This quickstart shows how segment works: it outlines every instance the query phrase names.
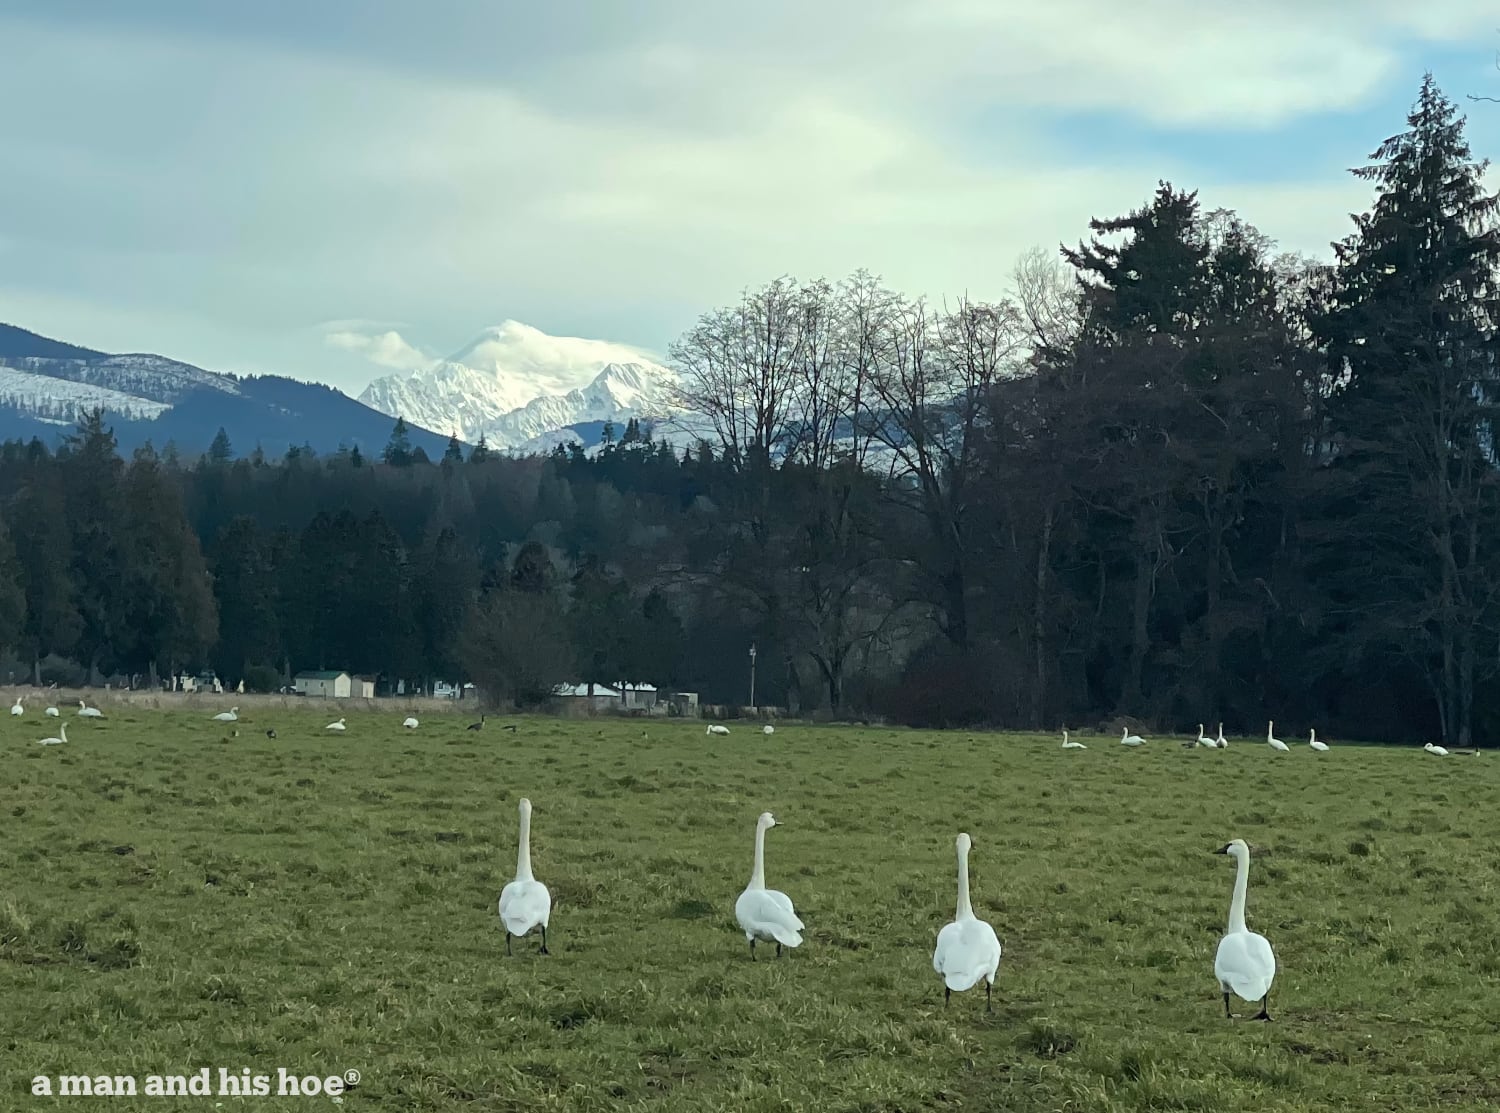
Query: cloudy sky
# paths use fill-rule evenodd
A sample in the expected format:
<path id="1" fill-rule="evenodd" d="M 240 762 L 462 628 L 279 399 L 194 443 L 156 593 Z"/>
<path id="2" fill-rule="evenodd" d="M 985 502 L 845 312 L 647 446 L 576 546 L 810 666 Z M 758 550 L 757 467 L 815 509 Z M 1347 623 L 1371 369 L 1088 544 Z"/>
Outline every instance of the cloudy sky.
<path id="1" fill-rule="evenodd" d="M 1323 254 L 1370 195 L 1347 171 L 1400 126 L 1426 68 L 1468 110 L 1477 153 L 1500 153 L 1500 104 L 1468 104 L 1466 92 L 1500 95 L 1500 17 L 1492 0 L 1131 0 L 756 0 L 424 0 L 129 0 L 0 0 L 0 320 L 108 351 L 152 350 L 216 369 L 321 379 L 356 394 L 371 377 L 462 348 L 482 327 L 515 318 L 555 334 L 603 338 L 660 351 L 701 312 L 779 274 L 841 276 L 863 265 L 913 294 L 999 296 L 1021 251 L 1083 237 L 1090 215 L 1117 215 L 1144 201 L 1160 177 L 1200 190 L 1205 205 L 1232 207 L 1288 248 Z"/>

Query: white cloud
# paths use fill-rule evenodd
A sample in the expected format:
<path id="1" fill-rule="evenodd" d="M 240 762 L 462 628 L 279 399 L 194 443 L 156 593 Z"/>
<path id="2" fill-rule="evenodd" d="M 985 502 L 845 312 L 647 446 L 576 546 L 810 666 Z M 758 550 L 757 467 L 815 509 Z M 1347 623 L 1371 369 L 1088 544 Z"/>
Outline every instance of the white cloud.
<path id="1" fill-rule="evenodd" d="M 90 304 L 118 347 L 151 348 L 220 368 L 268 364 L 360 389 L 363 360 L 404 372 L 432 362 L 396 328 L 456 348 L 487 323 L 514 317 L 556 335 L 614 336 L 659 351 L 700 312 L 780 273 L 839 276 L 865 265 L 911 293 L 998 295 L 1025 248 L 1085 237 L 1090 216 L 1117 214 L 1143 203 L 1161 176 L 1201 191 L 1205 205 L 1233 207 L 1288 247 L 1323 253 L 1370 191 L 1349 175 L 1293 165 L 1251 183 L 1162 149 L 1086 162 L 1053 142 L 1065 111 L 1109 113 L 1157 126 L 1269 130 L 1311 114 L 1415 95 L 1424 42 L 1463 42 L 1475 55 L 1452 94 L 1497 87 L 1493 4 L 1457 0 L 1420 6 L 1377 0 L 1205 5 L 1199 0 L 1057 0 L 1030 8 L 981 0 L 765 0 L 754 12 L 688 0 L 641 0 L 625 17 L 608 7 L 583 31 L 543 10 L 499 16 L 495 4 L 452 5 L 442 21 L 404 5 L 367 0 L 383 19 L 326 22 L 350 35 L 386 28 L 387 42 L 276 39 L 0 20 L 12 88 L 47 89 L 46 99 L 0 99 L 0 149 L 27 173 L 0 175 L 0 239 L 10 243 L 0 299 L 71 309 L 24 324 L 88 344 Z M 1326 158 L 1351 167 L 1401 122 L 1395 118 L 1373 135 L 1328 125 Z M 1477 112 L 1470 134 L 1500 138 L 1500 127 Z"/>
<path id="2" fill-rule="evenodd" d="M 409 343 L 394 330 L 372 333 L 343 329 L 325 333 L 324 340 L 328 346 L 358 353 L 376 365 L 400 371 L 413 371 L 429 367 L 435 360 Z"/>

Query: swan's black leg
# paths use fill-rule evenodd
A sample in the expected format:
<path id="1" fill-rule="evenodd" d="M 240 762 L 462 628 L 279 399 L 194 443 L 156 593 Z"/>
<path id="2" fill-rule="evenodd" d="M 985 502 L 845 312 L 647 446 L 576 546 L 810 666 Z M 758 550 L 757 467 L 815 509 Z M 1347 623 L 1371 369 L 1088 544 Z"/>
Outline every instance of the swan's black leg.
<path id="1" fill-rule="evenodd" d="M 951 997 L 951 988 L 945 986 L 945 1007 L 949 1004 Z"/>
<path id="2" fill-rule="evenodd" d="M 779 959 L 782 955 L 782 944 L 778 941 L 776 945 L 776 957 Z"/>
<path id="3" fill-rule="evenodd" d="M 541 943 L 540 954 L 545 955 L 549 955 L 550 953 L 547 947 L 546 938 L 546 929 L 545 925 L 541 925 Z"/>
<path id="4" fill-rule="evenodd" d="M 992 982 L 986 981 L 986 1011 L 987 1013 L 992 1011 L 991 999 L 992 987 Z"/>
<path id="5" fill-rule="evenodd" d="M 750 954 L 753 961 L 756 961 L 755 956 L 755 939 L 752 937 L 749 941 Z"/>
<path id="6" fill-rule="evenodd" d="M 511 956 L 512 952 L 511 947 L 511 935 L 507 930 L 506 935 L 506 952 L 507 956 Z"/>
<path id="7" fill-rule="evenodd" d="M 1268 1011 L 1268 1008 L 1269 992 L 1262 998 L 1260 1012 L 1252 1019 L 1267 1021 L 1271 1021 L 1271 1017 Z"/>
<path id="8" fill-rule="evenodd" d="M 1233 1019 L 1230 1004 L 1230 994 L 1224 991 L 1223 996 L 1226 1018 Z"/>

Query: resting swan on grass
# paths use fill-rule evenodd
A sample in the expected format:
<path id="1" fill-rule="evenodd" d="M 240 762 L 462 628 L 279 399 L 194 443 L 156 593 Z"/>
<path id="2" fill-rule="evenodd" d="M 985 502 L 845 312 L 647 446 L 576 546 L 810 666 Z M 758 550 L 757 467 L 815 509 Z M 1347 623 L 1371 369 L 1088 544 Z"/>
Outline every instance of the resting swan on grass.
<path id="1" fill-rule="evenodd" d="M 345 721 L 344 717 L 338 720 L 325 726 L 326 730 L 342 732 L 346 730 Z"/>
<path id="2" fill-rule="evenodd" d="M 97 708 L 88 706 L 84 700 L 79 700 L 80 710 L 76 713 L 81 717 L 100 718 L 104 718 L 103 713 Z"/>
<path id="3" fill-rule="evenodd" d="M 1289 752 L 1289 748 L 1286 743 L 1274 737 L 1273 729 L 1274 727 L 1274 721 L 1270 721 L 1268 724 L 1267 743 L 1274 749 L 1280 752 Z"/>
<path id="4" fill-rule="evenodd" d="M 956 840 L 958 867 L 957 904 L 955 918 L 939 931 L 933 959 L 934 969 L 944 980 L 946 1006 L 954 990 L 964 992 L 984 980 L 986 991 L 986 1011 L 992 1011 L 991 1001 L 992 985 L 1001 960 L 1002 948 L 993 927 L 975 916 L 970 902 L 968 857 L 973 842 L 967 833 L 960 833 Z"/>
<path id="5" fill-rule="evenodd" d="M 1133 735 L 1129 733 L 1128 728 L 1122 728 L 1122 740 L 1121 744 L 1130 747 L 1137 747 L 1145 744 L 1146 740 L 1138 735 Z"/>
<path id="6" fill-rule="evenodd" d="M 540 954 L 550 954 L 546 941 L 547 928 L 550 917 L 550 893 L 546 886 L 535 879 L 532 872 L 529 844 L 530 823 L 532 807 L 529 799 L 523 798 L 519 802 L 520 821 L 516 878 L 503 888 L 498 904 L 498 913 L 506 932 L 506 954 L 511 955 L 511 936 L 523 937 L 535 928 L 540 928 L 541 938 Z"/>
<path id="7" fill-rule="evenodd" d="M 14 704 L 9 711 L 12 716 L 22 716 L 24 713 L 24 708 L 22 702 L 22 697 L 18 695 Z"/>
<path id="8" fill-rule="evenodd" d="M 767 811 L 759 817 L 756 828 L 752 877 L 735 904 L 735 916 L 748 941 L 751 956 L 754 961 L 756 940 L 775 941 L 777 958 L 781 956 L 783 946 L 796 948 L 803 940 L 800 933 L 805 926 L 795 912 L 792 901 L 785 893 L 766 887 L 764 872 L 764 844 L 766 831 L 777 824 L 772 814 Z"/>
<path id="9" fill-rule="evenodd" d="M 1328 744 L 1317 741 L 1315 729 L 1311 729 L 1310 734 L 1309 747 L 1318 752 L 1325 752 L 1329 750 Z"/>
<path id="10" fill-rule="evenodd" d="M 1444 747 L 1430 743 L 1426 743 L 1422 749 L 1437 756 L 1449 756 L 1449 751 Z"/>
<path id="11" fill-rule="evenodd" d="M 1236 838 L 1216 852 L 1232 856 L 1236 860 L 1237 870 L 1226 934 L 1221 938 L 1215 958 L 1214 973 L 1222 991 L 1227 1018 L 1234 1018 L 1229 1005 L 1231 992 L 1249 1002 L 1259 1001 L 1261 1009 L 1254 1019 L 1271 1021 L 1268 1011 L 1268 996 L 1276 971 L 1275 957 L 1270 944 L 1264 936 L 1247 930 L 1245 912 L 1250 856 L 1249 846 L 1242 840 Z"/>
<path id="12" fill-rule="evenodd" d="M 1068 731 L 1064 728 L 1062 747 L 1064 749 L 1085 749 L 1087 748 L 1084 744 L 1068 740 Z"/>
<path id="13" fill-rule="evenodd" d="M 61 737 L 52 737 L 41 739 L 38 744 L 45 745 L 56 745 L 66 743 L 66 729 L 65 724 L 60 724 L 59 731 Z"/>

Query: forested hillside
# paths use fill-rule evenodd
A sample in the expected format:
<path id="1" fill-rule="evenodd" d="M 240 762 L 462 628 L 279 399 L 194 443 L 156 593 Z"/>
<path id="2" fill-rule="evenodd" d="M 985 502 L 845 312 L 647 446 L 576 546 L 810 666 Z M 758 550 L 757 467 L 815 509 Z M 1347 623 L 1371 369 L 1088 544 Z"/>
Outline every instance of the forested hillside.
<path id="1" fill-rule="evenodd" d="M 274 460 L 223 439 L 200 461 L 145 449 L 123 462 L 99 420 L 85 421 L 65 451 L 12 442 L 0 454 L 0 644 L 14 645 L 23 672 L 42 657 L 139 675 L 197 662 L 262 686 L 287 669 L 333 667 L 412 678 L 469 676 L 498 699 L 531 701 L 559 679 L 634 680 L 700 691 L 707 702 L 746 700 L 750 644 L 758 647 L 757 702 L 884 714 L 910 723 L 1089 724 L 1119 713 L 1179 729 L 1207 719 L 1259 731 L 1267 709 L 1332 736 L 1484 742 L 1500 728 L 1500 569 L 1494 419 L 1497 319 L 1495 214 L 1455 110 L 1428 79 L 1408 123 L 1363 169 L 1376 198 L 1328 264 L 1279 255 L 1257 230 L 1166 182 L 1136 213 L 1094 222 L 1086 243 L 1022 260 L 1007 300 L 937 306 L 893 292 L 865 273 L 837 283 L 778 280 L 703 318 L 672 350 L 686 407 L 712 421 L 715 436 L 681 452 L 630 427 L 593 459 L 576 450 L 519 460 L 453 446 L 439 463 L 414 455 L 399 426 L 382 460 L 290 452 Z"/>

